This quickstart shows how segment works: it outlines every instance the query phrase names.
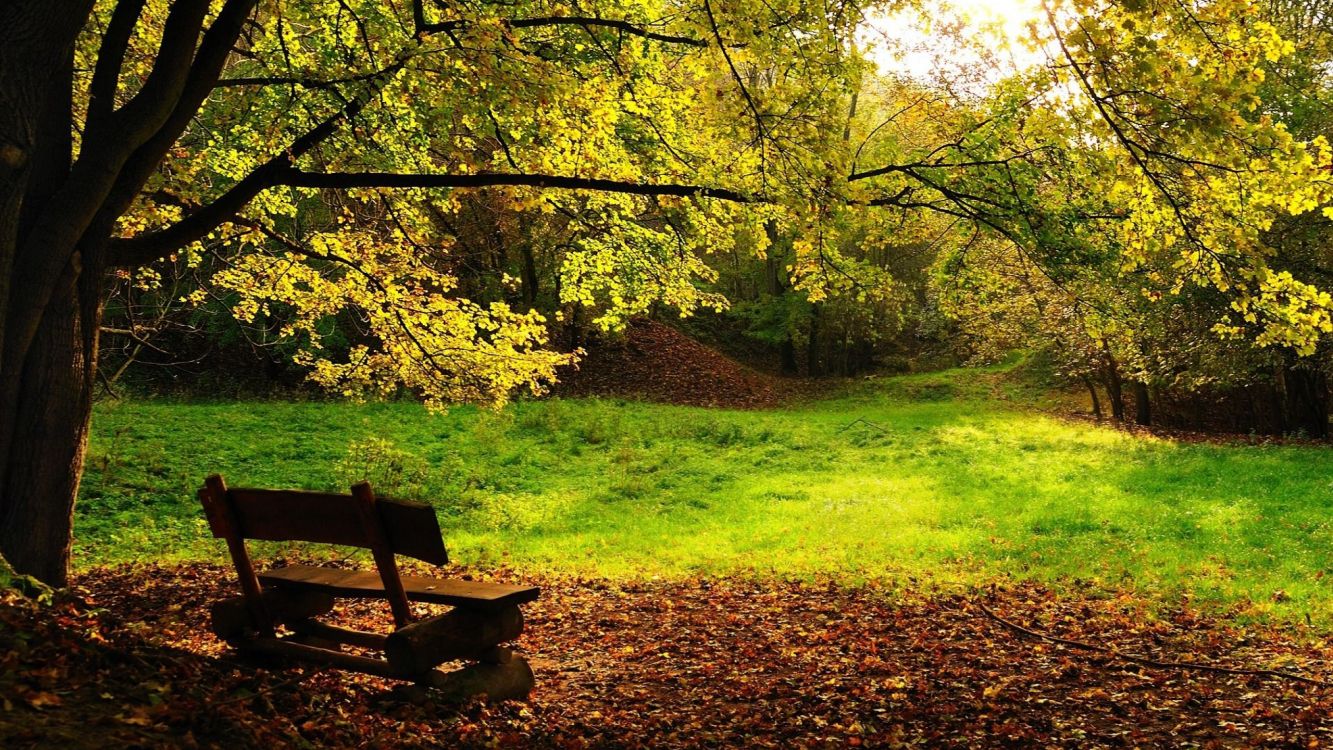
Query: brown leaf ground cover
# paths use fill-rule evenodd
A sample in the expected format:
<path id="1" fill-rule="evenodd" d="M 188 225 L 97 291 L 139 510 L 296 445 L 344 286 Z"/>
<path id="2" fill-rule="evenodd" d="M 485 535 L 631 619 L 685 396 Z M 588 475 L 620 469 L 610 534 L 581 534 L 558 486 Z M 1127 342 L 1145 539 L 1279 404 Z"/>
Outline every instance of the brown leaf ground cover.
<path id="1" fill-rule="evenodd" d="M 561 374 L 557 392 L 567 396 L 613 396 L 682 405 L 749 409 L 773 407 L 797 394 L 801 381 L 772 376 L 753 369 L 665 324 L 646 319 L 635 319 L 630 322 L 622 336 L 587 345 L 585 355 L 577 367 Z"/>
<path id="2" fill-rule="evenodd" d="M 1326 747 L 1333 743 L 1333 688 L 1282 679 L 1144 667 L 1106 655 L 1027 638 L 985 616 L 978 602 L 1022 627 L 1163 659 L 1272 668 L 1333 680 L 1333 646 L 1288 628 L 1240 625 L 1183 607 L 1164 611 L 1124 595 L 1061 593 L 1026 584 L 970 595 L 917 595 L 874 587 L 729 579 L 634 583 L 562 579 L 542 580 L 543 598 L 527 608 L 528 626 L 519 644 L 537 671 L 538 685 L 529 702 L 455 707 L 412 701 L 382 680 L 303 666 L 259 665 L 238 660 L 206 632 L 207 603 L 231 592 L 230 575 L 218 566 L 98 570 L 81 575 L 70 595 L 40 609 L 10 595 L 0 610 L 0 747 L 48 747 L 798 747 L 855 746 L 1002 747 Z M 382 628 L 388 615 L 368 603 L 345 610 L 343 622 Z"/>

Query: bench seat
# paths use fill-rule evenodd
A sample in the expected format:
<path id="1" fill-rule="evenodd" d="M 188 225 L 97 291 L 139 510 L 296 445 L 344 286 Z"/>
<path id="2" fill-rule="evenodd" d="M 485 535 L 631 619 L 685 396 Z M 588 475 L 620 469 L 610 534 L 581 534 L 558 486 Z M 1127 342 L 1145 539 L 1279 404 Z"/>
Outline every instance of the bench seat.
<path id="1" fill-rule="evenodd" d="M 409 600 L 486 610 L 495 610 L 536 600 L 541 588 L 533 586 L 519 586 L 486 582 L 411 576 L 402 576 L 401 580 Z M 373 571 L 358 571 L 303 565 L 292 565 L 259 573 L 258 578 L 262 585 L 290 589 L 320 591 L 337 597 L 358 598 L 385 598 L 385 590 L 379 574 Z"/>

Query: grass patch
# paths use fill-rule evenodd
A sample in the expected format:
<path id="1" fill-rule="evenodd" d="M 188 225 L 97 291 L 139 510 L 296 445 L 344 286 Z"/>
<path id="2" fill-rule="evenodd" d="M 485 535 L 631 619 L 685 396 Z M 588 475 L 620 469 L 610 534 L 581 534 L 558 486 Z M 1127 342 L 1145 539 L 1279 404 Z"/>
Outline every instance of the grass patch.
<path id="1" fill-rule="evenodd" d="M 712 410 L 591 399 L 522 402 L 497 413 L 461 408 L 437 416 L 412 403 L 332 403 L 131 401 L 98 405 L 76 523 L 76 564 L 84 566 L 133 560 L 218 559 L 223 548 L 209 537 L 193 494 L 207 472 L 222 472 L 233 485 L 344 490 L 353 476 L 367 475 L 385 493 L 430 501 L 438 507 L 452 555 L 459 561 L 618 577 L 681 576 L 695 573 L 839 577 L 846 580 L 910 577 L 933 584 L 980 584 L 1006 577 L 1083 582 L 1165 598 L 1188 595 L 1200 602 L 1243 605 L 1251 615 L 1333 621 L 1333 481 L 1326 447 L 1188 445 L 1063 422 L 1015 407 L 1031 397 L 992 371 L 967 370 L 873 380 L 832 398 L 765 413 Z"/>

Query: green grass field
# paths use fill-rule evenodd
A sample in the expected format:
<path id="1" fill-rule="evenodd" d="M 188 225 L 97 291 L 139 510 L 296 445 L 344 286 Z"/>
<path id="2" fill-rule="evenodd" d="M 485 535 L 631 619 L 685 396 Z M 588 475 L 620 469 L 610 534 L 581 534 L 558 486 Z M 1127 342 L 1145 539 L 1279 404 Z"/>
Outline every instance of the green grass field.
<path id="1" fill-rule="evenodd" d="M 98 407 L 76 524 L 76 566 L 139 560 L 220 559 L 223 547 L 208 536 L 193 494 L 207 472 L 222 472 L 232 485 L 338 489 L 365 475 L 384 493 L 435 503 L 456 562 L 615 577 L 744 574 L 891 580 L 914 586 L 978 584 L 1015 577 L 1136 592 L 1168 601 L 1186 593 L 1201 603 L 1237 604 L 1250 615 L 1333 623 L 1333 456 L 1327 448 L 1180 444 L 1051 418 L 1021 408 L 1032 395 L 1010 385 L 1001 371 L 957 370 L 871 381 L 831 398 L 766 412 L 711 410 L 597 400 L 524 401 L 495 414 L 464 407 L 439 416 L 411 403 L 180 402 L 153 400 L 104 403 Z"/>

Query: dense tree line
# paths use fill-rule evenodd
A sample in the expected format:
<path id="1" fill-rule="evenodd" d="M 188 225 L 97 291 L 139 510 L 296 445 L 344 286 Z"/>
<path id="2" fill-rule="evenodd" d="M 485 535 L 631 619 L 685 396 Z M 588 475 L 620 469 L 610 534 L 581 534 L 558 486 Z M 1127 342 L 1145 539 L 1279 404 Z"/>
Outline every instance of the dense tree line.
<path id="1" fill-rule="evenodd" d="M 1258 330 L 1260 318 L 1227 283 L 1193 286 L 1178 284 L 1181 260 L 1170 256 L 1128 265 L 1119 249 L 1075 264 L 1051 265 L 1013 245 L 991 242 L 971 253 L 955 248 L 940 279 L 963 338 L 979 359 L 994 358 L 1015 347 L 1047 352 L 1065 377 L 1087 386 L 1095 412 L 1120 420 L 1238 431 L 1327 437 L 1329 429 L 1329 376 L 1333 369 L 1328 325 L 1319 321 L 1304 340 L 1276 342 Z M 1329 64 L 1333 26 L 1330 4 L 1273 2 L 1251 8 L 1252 18 L 1273 24 L 1290 46 L 1289 53 L 1266 60 L 1256 74 L 1254 117 L 1281 120 L 1295 138 L 1313 140 L 1328 134 L 1331 125 Z M 1265 248 L 1265 279 L 1303 279 L 1319 289 L 1327 289 L 1333 269 L 1333 229 L 1326 214 L 1311 212 L 1279 217 L 1255 229 Z M 1292 294 L 1280 303 L 1299 316 L 1300 294 Z"/>

